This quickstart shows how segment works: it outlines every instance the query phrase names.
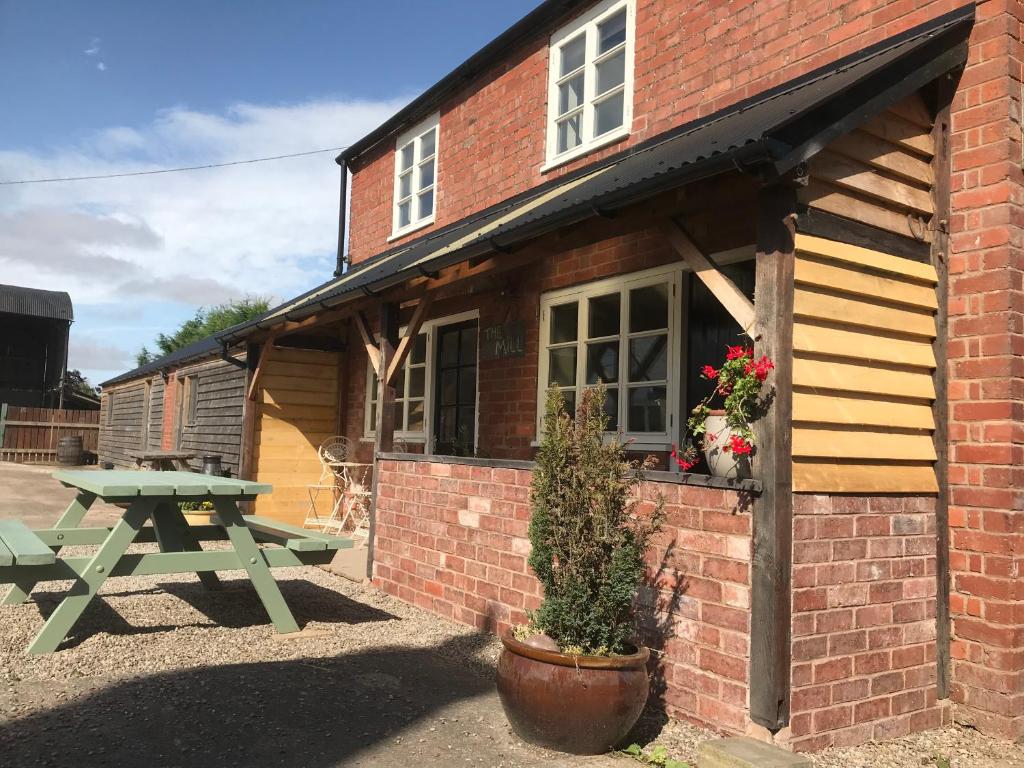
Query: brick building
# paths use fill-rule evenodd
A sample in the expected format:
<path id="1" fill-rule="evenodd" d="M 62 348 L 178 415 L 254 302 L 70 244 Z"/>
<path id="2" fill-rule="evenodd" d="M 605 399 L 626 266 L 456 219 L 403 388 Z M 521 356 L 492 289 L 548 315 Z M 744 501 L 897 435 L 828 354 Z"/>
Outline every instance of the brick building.
<path id="1" fill-rule="evenodd" d="M 849 0 L 684 3 L 676 0 L 548 0 L 338 159 L 352 214 L 341 225 L 337 276 L 257 321 L 221 333 L 221 342 L 249 344 L 250 378 L 241 464 L 247 472 L 276 486 L 262 513 L 301 520 L 304 488 L 318 469 L 306 455 L 329 434 L 347 434 L 376 469 L 369 566 L 375 585 L 440 615 L 495 632 L 522 621 L 541 596 L 526 566 L 530 468 L 544 392 L 556 385 L 570 402 L 598 378 L 610 384 L 608 410 L 636 450 L 661 456 L 686 439 L 685 416 L 703 392 L 695 370 L 747 336 L 775 361 L 772 409 L 759 422 L 752 480 L 665 471 L 653 473 L 642 492 L 666 498 L 669 515 L 640 601 L 645 641 L 660 648 L 659 691 L 670 714 L 727 732 L 760 731 L 797 751 L 858 743 L 959 721 L 1007 738 L 1024 736 L 1024 508 L 1024 382 L 1020 4 Z"/>

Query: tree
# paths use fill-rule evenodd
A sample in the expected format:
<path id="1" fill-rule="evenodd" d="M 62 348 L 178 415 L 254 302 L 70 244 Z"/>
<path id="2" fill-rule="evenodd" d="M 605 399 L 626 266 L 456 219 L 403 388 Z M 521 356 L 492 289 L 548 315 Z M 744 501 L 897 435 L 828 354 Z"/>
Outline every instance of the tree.
<path id="1" fill-rule="evenodd" d="M 265 297 L 249 297 L 239 300 L 235 300 L 208 308 L 200 307 L 193 317 L 183 322 L 172 335 L 160 333 L 155 342 L 160 354 L 152 352 L 144 345 L 136 355 L 137 364 L 141 366 L 153 361 L 159 356 L 165 355 L 220 331 L 264 314 L 269 308 L 269 299 Z"/>
<path id="2" fill-rule="evenodd" d="M 96 396 L 98 388 L 94 387 L 82 373 L 76 369 L 71 369 L 66 372 L 65 377 L 65 384 L 70 390 L 92 397 Z"/>

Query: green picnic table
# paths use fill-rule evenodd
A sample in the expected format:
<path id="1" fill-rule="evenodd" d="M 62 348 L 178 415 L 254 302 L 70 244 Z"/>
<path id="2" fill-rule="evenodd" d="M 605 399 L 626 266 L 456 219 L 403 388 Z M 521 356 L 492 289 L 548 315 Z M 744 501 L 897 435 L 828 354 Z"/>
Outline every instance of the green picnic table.
<path id="1" fill-rule="evenodd" d="M 328 563 L 338 549 L 352 547 L 352 540 L 283 524 L 272 519 L 242 515 L 238 503 L 272 491 L 271 485 L 186 472 L 128 471 L 67 471 L 55 471 L 52 476 L 66 487 L 78 488 L 78 494 L 52 529 L 32 530 L 16 519 L 0 519 L 0 583 L 12 584 L 4 604 L 23 603 L 39 581 L 73 580 L 73 584 L 28 648 L 30 655 L 55 652 L 108 577 L 195 572 L 209 590 L 220 586 L 216 571 L 244 568 L 278 633 L 296 632 L 299 628 L 271 574 L 270 568 Z M 78 528 L 88 509 L 97 499 L 126 506 L 121 520 L 112 527 Z M 178 505 L 186 501 L 211 501 L 216 511 L 216 524 L 189 527 Z M 99 545 L 93 555 L 59 558 L 62 546 Z M 133 542 L 157 542 L 159 553 L 125 554 Z M 226 541 L 232 545 L 230 549 L 202 550 L 200 541 Z"/>

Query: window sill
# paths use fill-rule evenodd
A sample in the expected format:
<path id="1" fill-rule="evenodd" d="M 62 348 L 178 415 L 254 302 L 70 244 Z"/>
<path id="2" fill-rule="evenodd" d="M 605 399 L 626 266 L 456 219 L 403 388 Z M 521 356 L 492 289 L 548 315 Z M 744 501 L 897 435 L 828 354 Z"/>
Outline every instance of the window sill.
<path id="1" fill-rule="evenodd" d="M 542 174 L 559 167 L 615 142 L 622 140 L 630 135 L 630 130 L 625 127 L 611 132 L 588 144 L 577 147 L 572 150 L 547 160 L 539 169 Z"/>
<path id="2" fill-rule="evenodd" d="M 390 243 L 403 238 L 417 231 L 435 223 L 435 216 L 431 215 L 428 219 L 424 219 L 416 222 L 415 224 L 401 230 L 395 231 L 387 238 L 386 242 Z"/>

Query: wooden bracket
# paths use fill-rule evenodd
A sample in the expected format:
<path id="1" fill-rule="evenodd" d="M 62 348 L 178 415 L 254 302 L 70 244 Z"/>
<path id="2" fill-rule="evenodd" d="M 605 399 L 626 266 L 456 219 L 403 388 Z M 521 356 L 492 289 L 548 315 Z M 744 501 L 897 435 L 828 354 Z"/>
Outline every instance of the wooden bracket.
<path id="1" fill-rule="evenodd" d="M 704 255 L 681 226 L 674 220 L 670 220 L 664 224 L 664 230 L 674 248 L 683 259 L 740 326 L 745 334 L 757 341 L 760 335 L 756 328 L 754 305 L 741 290 Z"/>
<path id="2" fill-rule="evenodd" d="M 251 401 L 255 401 L 258 390 L 259 382 L 264 368 L 264 364 L 277 337 L 277 333 L 271 333 L 264 342 L 257 364 L 252 376 L 247 394 L 247 399 Z"/>
<path id="3" fill-rule="evenodd" d="M 404 334 L 399 343 L 392 358 L 388 364 L 385 382 L 390 385 L 403 364 L 412 348 L 433 299 L 432 295 L 428 294 L 422 297 L 416 307 Z"/>
<path id="4" fill-rule="evenodd" d="M 364 344 L 369 359 L 375 373 L 380 377 L 381 373 L 381 356 L 380 349 L 370 330 L 369 323 L 363 311 L 359 311 L 354 314 L 354 320 Z"/>

